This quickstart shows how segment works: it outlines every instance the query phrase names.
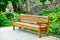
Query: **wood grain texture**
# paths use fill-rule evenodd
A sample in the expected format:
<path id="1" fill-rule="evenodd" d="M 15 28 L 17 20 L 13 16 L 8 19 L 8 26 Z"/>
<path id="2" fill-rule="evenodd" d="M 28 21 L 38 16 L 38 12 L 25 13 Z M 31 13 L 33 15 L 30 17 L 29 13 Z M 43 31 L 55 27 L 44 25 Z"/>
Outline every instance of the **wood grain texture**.
<path id="1" fill-rule="evenodd" d="M 27 28 L 35 30 L 38 30 L 38 34 L 40 38 L 41 36 L 42 31 L 45 31 L 46 32 L 46 36 L 48 36 L 49 30 L 48 32 L 49 24 L 49 16 L 43 16 L 31 15 L 22 14 L 21 13 L 20 18 L 14 19 L 16 18 L 12 18 L 13 21 L 16 20 L 20 20 L 20 22 L 13 22 L 13 26 L 13 30 L 15 30 L 15 26 L 19 26 L 19 28 L 20 30 L 23 26 L 23 28 Z M 36 26 L 37 25 L 39 26 Z M 43 26 L 45 27 L 42 27 Z"/>

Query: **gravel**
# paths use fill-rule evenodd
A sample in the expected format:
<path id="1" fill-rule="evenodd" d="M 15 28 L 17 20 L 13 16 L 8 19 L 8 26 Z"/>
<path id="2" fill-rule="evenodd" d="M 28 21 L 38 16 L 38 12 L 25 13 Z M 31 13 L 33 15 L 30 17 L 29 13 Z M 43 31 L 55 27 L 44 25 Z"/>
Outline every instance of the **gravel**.
<path id="1" fill-rule="evenodd" d="M 60 40 L 60 39 L 53 37 L 49 36 L 47 37 L 43 36 L 42 38 L 39 38 L 38 35 L 30 33 L 30 32 L 23 31 L 18 29 L 17 27 L 16 30 L 12 30 L 12 27 L 3 27 L 5 28 L 0 28 L 0 40 Z"/>

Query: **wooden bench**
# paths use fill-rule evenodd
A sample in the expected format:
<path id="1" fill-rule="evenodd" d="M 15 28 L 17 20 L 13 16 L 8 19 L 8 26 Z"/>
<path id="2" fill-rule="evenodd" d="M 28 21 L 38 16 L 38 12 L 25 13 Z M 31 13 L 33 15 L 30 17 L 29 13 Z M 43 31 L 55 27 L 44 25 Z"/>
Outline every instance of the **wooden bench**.
<path id="1" fill-rule="evenodd" d="M 27 28 L 35 30 L 38 30 L 38 34 L 40 38 L 41 36 L 41 32 L 44 31 L 46 32 L 46 36 L 48 36 L 48 32 L 49 22 L 49 17 L 47 16 L 42 16 L 32 15 L 22 14 L 21 13 L 20 18 L 12 18 L 13 24 L 13 30 L 15 30 L 15 26 L 18 26 L 21 30 L 22 26 L 23 28 Z M 20 22 L 14 22 L 14 20 L 20 20 Z"/>

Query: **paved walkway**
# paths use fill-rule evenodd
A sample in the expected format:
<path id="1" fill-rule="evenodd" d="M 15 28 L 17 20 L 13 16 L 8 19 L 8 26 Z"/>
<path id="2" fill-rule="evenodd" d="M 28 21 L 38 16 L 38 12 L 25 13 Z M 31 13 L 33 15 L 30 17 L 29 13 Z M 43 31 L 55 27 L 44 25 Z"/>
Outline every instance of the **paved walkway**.
<path id="1" fill-rule="evenodd" d="M 38 35 L 35 34 L 29 33 L 30 32 L 22 31 L 22 30 L 19 30 L 20 29 L 12 30 L 12 27 L 0 28 L 0 40 L 58 40 L 57 38 L 49 36 L 49 37 L 42 37 L 42 38 L 39 38 Z M 60 40 L 60 39 L 59 39 Z"/>

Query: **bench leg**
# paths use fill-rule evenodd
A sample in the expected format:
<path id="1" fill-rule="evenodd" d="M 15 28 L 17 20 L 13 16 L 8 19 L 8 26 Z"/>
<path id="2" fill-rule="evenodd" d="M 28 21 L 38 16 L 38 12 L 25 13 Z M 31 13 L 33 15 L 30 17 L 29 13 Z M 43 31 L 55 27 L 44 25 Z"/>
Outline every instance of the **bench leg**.
<path id="1" fill-rule="evenodd" d="M 13 25 L 13 30 L 15 30 L 15 25 Z"/>
<path id="2" fill-rule="evenodd" d="M 38 32 L 39 38 L 41 38 L 41 29 L 39 29 Z"/>
<path id="3" fill-rule="evenodd" d="M 21 27 L 18 28 L 21 29 Z"/>
<path id="4" fill-rule="evenodd" d="M 46 28 L 46 36 L 48 36 L 49 30 L 48 32 L 48 28 Z"/>

